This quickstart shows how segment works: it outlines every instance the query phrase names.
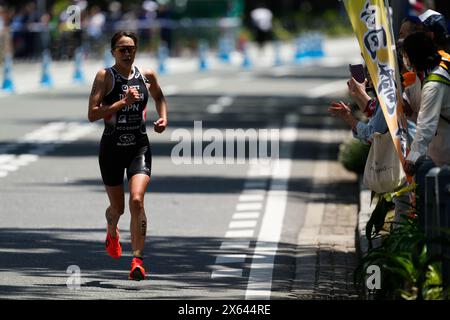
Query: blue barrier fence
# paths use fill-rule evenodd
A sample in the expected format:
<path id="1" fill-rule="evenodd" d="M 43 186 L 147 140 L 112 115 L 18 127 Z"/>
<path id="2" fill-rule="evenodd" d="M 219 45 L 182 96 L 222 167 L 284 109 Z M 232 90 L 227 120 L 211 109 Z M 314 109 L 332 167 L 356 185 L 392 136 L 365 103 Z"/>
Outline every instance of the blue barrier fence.
<path id="1" fill-rule="evenodd" d="M 245 70 L 249 70 L 256 66 L 259 56 L 256 56 L 253 51 L 249 50 L 249 43 L 245 43 L 242 47 L 242 51 L 238 52 L 236 44 L 230 36 L 223 36 L 218 40 L 217 54 L 217 58 L 220 62 L 231 64 L 231 53 L 237 53 L 241 55 L 240 67 Z M 305 34 L 296 39 L 294 63 L 299 63 L 307 58 L 311 59 L 323 57 L 324 55 L 322 42 L 324 38 L 318 34 Z M 85 47 L 81 46 L 74 50 L 74 55 L 71 60 L 74 64 L 74 71 L 72 75 L 72 83 L 81 84 L 85 83 L 85 79 L 83 67 L 85 59 L 88 55 Z M 54 83 L 50 67 L 52 60 L 52 54 L 51 50 L 47 49 L 43 51 L 41 60 L 42 68 L 42 72 L 40 80 L 40 85 L 44 87 L 52 87 Z M 6 55 L 4 61 L 2 91 L 11 93 L 15 92 L 13 65 L 13 59 L 11 55 Z M 161 41 L 157 55 L 158 63 L 157 70 L 159 74 L 166 74 L 170 71 L 167 66 L 168 59 L 171 59 L 169 49 L 167 43 Z M 207 59 L 209 47 L 207 40 L 203 39 L 198 42 L 198 57 L 199 65 L 198 72 L 204 72 L 210 69 L 210 64 Z M 273 66 L 279 66 L 283 64 L 282 53 L 282 46 L 280 42 L 273 42 Z M 103 59 L 105 68 L 114 65 L 114 60 L 109 49 L 104 47 L 103 56 L 98 59 Z"/>

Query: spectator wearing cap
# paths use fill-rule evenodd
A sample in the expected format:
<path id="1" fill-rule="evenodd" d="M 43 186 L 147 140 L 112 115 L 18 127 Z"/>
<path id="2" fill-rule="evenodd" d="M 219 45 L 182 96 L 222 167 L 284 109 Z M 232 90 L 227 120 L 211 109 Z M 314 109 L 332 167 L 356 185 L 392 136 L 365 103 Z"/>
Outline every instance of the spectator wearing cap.
<path id="1" fill-rule="evenodd" d="M 430 9 L 429 9 L 419 16 L 419 18 L 423 25 L 425 29 L 425 31 L 429 32 L 430 36 L 435 44 L 439 50 L 439 54 L 445 58 L 450 62 L 450 55 L 448 54 L 450 51 L 450 38 L 447 27 L 445 17 L 440 13 Z M 446 55 L 442 54 L 446 53 Z"/>
<path id="2" fill-rule="evenodd" d="M 403 46 L 405 61 L 408 64 L 417 72 L 424 72 L 425 78 L 422 90 L 421 101 L 417 122 L 416 133 L 411 144 L 411 149 L 406 159 L 405 170 L 409 175 L 413 175 L 415 170 L 414 165 L 419 157 L 426 154 L 429 155 L 436 165 L 441 166 L 446 164 L 450 164 L 450 73 L 440 65 L 442 59 L 434 42 L 423 31 L 409 35 L 404 41 Z M 441 81 L 435 81 L 437 77 Z"/>

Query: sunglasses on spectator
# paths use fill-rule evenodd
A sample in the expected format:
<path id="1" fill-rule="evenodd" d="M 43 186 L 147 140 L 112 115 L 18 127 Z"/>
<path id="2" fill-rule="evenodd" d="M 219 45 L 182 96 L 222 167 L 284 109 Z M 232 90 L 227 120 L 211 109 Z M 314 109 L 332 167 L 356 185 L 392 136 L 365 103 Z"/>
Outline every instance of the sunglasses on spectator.
<path id="1" fill-rule="evenodd" d="M 115 47 L 115 51 L 116 49 L 119 53 L 124 54 L 126 52 L 128 52 L 132 54 L 133 53 L 136 51 L 136 46 L 122 46 L 118 47 Z"/>

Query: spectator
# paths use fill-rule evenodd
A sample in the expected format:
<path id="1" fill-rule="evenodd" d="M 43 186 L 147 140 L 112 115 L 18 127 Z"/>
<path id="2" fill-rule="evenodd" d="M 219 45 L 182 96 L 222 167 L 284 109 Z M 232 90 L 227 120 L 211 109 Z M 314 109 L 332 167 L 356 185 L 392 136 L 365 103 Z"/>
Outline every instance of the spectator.
<path id="1" fill-rule="evenodd" d="M 252 25 L 255 31 L 255 37 L 258 44 L 261 50 L 265 46 L 266 42 L 272 40 L 272 23 L 273 15 L 271 11 L 267 8 L 260 5 L 251 11 L 250 14 Z"/>
<path id="2" fill-rule="evenodd" d="M 171 22 L 172 16 L 172 12 L 169 6 L 169 5 L 164 3 L 159 5 L 157 11 L 157 19 L 159 20 L 160 24 L 160 42 L 165 43 L 170 53 L 171 52 L 172 52 L 173 45 L 172 40 L 172 27 Z"/>
<path id="3" fill-rule="evenodd" d="M 405 169 L 409 175 L 413 175 L 415 170 L 414 165 L 418 158 L 423 155 L 428 154 L 436 165 L 441 166 L 445 164 L 450 164 L 450 85 L 442 82 L 448 81 L 450 84 L 450 75 L 448 71 L 440 65 L 442 58 L 432 40 L 422 32 L 409 35 L 403 43 L 405 62 L 411 66 L 417 72 L 423 72 L 425 76 L 422 92 L 420 109 L 417 120 L 417 130 L 413 141 L 411 145 L 411 150 L 406 159 Z M 429 81 L 431 75 L 435 75 L 443 81 Z"/>
<path id="4" fill-rule="evenodd" d="M 118 1 L 112 1 L 108 6 L 108 15 L 107 13 L 105 24 L 106 32 L 110 33 L 114 33 L 115 31 L 114 27 L 122 18 L 122 4 Z"/>
<path id="5" fill-rule="evenodd" d="M 100 55 L 101 51 L 101 45 L 102 41 L 103 30 L 106 20 L 106 16 L 101 10 L 99 6 L 95 5 L 90 9 L 88 21 L 87 32 L 89 41 L 90 51 L 95 54 Z"/>
<path id="6" fill-rule="evenodd" d="M 350 95 L 357 104 L 359 108 L 369 119 L 368 123 L 360 121 L 354 116 L 349 106 L 342 102 L 338 103 L 334 102 L 328 110 L 332 115 L 340 117 L 352 128 L 353 136 L 361 141 L 365 143 L 371 144 L 373 140 L 373 136 L 375 132 L 382 133 L 387 133 L 389 130 L 381 107 L 377 98 L 371 98 L 368 93 L 368 88 L 374 87 L 367 71 L 366 74 L 366 81 L 362 83 L 357 82 L 354 78 L 350 79 L 347 83 Z M 410 210 L 409 193 L 404 193 L 393 198 L 395 209 L 394 223 L 393 227 L 396 227 L 399 223 L 403 221 L 403 216 L 408 214 Z M 415 133 L 415 125 L 413 121 L 408 121 L 408 141 L 412 141 Z M 412 26 L 405 20 L 402 24 L 402 35 L 413 30 Z M 402 59 L 398 57 L 399 68 L 403 69 Z"/>
<path id="7" fill-rule="evenodd" d="M 0 61 L 3 61 L 5 55 L 6 45 L 6 35 L 7 31 L 6 26 L 6 15 L 4 7 L 0 5 Z"/>
<path id="8" fill-rule="evenodd" d="M 409 35 L 416 32 L 422 31 L 424 28 L 419 18 L 414 16 L 407 16 L 402 22 L 399 32 L 399 39 L 397 43 L 397 52 L 399 64 L 399 70 L 402 77 L 402 85 L 404 89 L 403 94 L 403 104 L 406 116 L 410 120 L 416 123 L 420 105 L 421 89 L 421 84 L 420 77 L 413 71 L 408 69 L 403 62 L 402 47 L 404 39 Z"/>
<path id="9" fill-rule="evenodd" d="M 423 25 L 425 29 L 429 34 L 430 38 L 432 39 L 438 50 L 443 50 L 448 53 L 450 50 L 450 43 L 449 45 L 450 37 L 447 28 L 446 21 L 444 16 L 438 12 L 429 9 L 419 16 L 419 18 Z"/>

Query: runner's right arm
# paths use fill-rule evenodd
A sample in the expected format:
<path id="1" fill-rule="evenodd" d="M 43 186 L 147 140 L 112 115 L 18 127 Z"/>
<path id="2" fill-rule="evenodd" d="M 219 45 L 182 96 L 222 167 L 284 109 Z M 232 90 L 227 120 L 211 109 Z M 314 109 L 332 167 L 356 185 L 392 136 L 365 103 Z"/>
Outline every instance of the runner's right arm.
<path id="1" fill-rule="evenodd" d="M 136 101 L 139 97 L 139 93 L 134 89 L 129 89 L 126 94 L 125 98 L 116 102 L 111 105 L 103 105 L 102 102 L 106 94 L 106 79 L 107 71 L 103 69 L 97 72 L 92 88 L 89 99 L 88 114 L 88 118 L 90 122 L 93 122 L 111 115 L 117 111 L 121 109 L 127 105 L 131 104 Z"/>

